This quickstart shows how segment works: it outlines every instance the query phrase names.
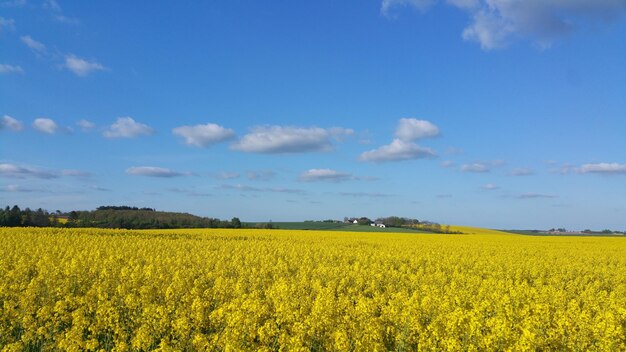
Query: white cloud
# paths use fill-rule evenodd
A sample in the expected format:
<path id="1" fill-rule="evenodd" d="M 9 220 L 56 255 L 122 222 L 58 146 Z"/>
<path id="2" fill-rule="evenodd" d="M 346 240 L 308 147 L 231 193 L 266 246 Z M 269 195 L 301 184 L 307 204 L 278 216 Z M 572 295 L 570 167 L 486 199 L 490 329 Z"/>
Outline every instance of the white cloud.
<path id="1" fill-rule="evenodd" d="M 78 76 L 84 77 L 95 71 L 101 71 L 107 69 L 102 65 L 95 61 L 90 62 L 84 59 L 78 57 L 72 54 L 70 54 L 65 56 L 65 62 L 64 67 L 66 68 Z"/>
<path id="2" fill-rule="evenodd" d="M 102 134 L 107 138 L 132 138 L 143 135 L 152 135 L 155 131 L 150 127 L 148 125 L 137 122 L 131 117 L 120 117 L 110 126 L 108 130 Z"/>
<path id="3" fill-rule="evenodd" d="M 486 184 L 480 188 L 482 188 L 484 190 L 490 191 L 499 189 L 500 187 L 494 184 L 488 183 L 490 184 Z"/>
<path id="4" fill-rule="evenodd" d="M 489 166 L 483 163 L 472 163 L 470 164 L 463 164 L 460 168 L 461 171 L 466 172 L 479 173 L 483 173 L 490 172 L 490 170 Z"/>
<path id="5" fill-rule="evenodd" d="M 33 124 L 33 128 L 40 132 L 48 134 L 54 134 L 59 126 L 51 119 L 47 118 L 38 118 L 34 120 Z"/>
<path id="6" fill-rule="evenodd" d="M 37 168 L 26 166 L 20 166 L 15 164 L 5 163 L 0 163 L 0 176 L 6 177 L 17 178 L 24 178 L 31 177 L 45 179 L 50 179 L 59 177 L 58 173 L 52 171 L 44 170 Z"/>
<path id="7" fill-rule="evenodd" d="M 184 126 L 177 127 L 172 130 L 172 134 L 182 137 L 187 145 L 199 147 L 204 147 L 227 140 L 235 136 L 234 130 L 225 128 L 216 124 L 209 123 L 204 125 Z"/>
<path id="8" fill-rule="evenodd" d="M 330 169 L 309 169 L 299 175 L 299 180 L 306 182 L 321 181 L 336 182 L 340 182 L 354 179 L 354 176 L 351 174 Z"/>
<path id="9" fill-rule="evenodd" d="M 599 25 L 607 25 L 622 17 L 626 11 L 626 1 L 620 0 L 448 0 L 447 3 L 468 13 L 471 18 L 471 22 L 463 31 L 462 35 L 463 39 L 479 43 L 484 50 L 490 50 L 505 47 L 515 39 L 522 38 L 527 39 L 545 48 L 550 46 L 554 41 L 582 28 L 588 27 L 593 28 Z M 383 0 L 381 7 L 382 13 L 387 14 L 392 7 L 411 6 L 420 10 L 425 10 L 435 1 Z"/>
<path id="10" fill-rule="evenodd" d="M 430 122 L 425 120 L 418 120 L 414 118 L 401 118 L 398 123 L 395 133 L 395 137 L 390 144 L 362 153 L 359 157 L 360 161 L 381 162 L 407 160 L 431 157 L 436 156 L 435 152 L 429 148 L 422 147 L 413 142 L 416 140 L 438 136 L 440 132 L 438 127 Z"/>
<path id="11" fill-rule="evenodd" d="M 130 175 L 143 176 L 153 177 L 168 178 L 182 176 L 188 175 L 186 174 L 178 172 L 165 168 L 149 166 L 140 166 L 136 167 L 131 167 L 126 170 L 126 173 Z"/>
<path id="12" fill-rule="evenodd" d="M 96 125 L 92 122 L 84 119 L 80 119 L 76 124 L 84 131 L 87 131 L 93 129 L 95 126 Z"/>
<path id="13" fill-rule="evenodd" d="M 8 115 L 4 115 L 0 123 L 0 129 L 8 128 L 9 129 L 17 132 L 22 130 L 23 128 L 23 124 L 18 120 Z"/>
<path id="14" fill-rule="evenodd" d="M 251 133 L 247 134 L 231 146 L 232 149 L 245 152 L 264 153 L 272 154 L 281 153 L 296 153 L 326 151 L 332 150 L 332 145 L 331 138 L 337 139 L 344 135 L 352 133 L 352 130 L 336 128 L 327 129 L 315 127 L 306 128 L 277 126 L 259 126 L 252 129 Z"/>
<path id="15" fill-rule="evenodd" d="M 618 174 L 622 174 L 626 175 L 626 164 L 612 163 L 595 163 L 593 164 L 585 164 L 581 166 L 578 170 L 578 172 L 583 173 L 592 173 L 612 175 Z"/>
<path id="16" fill-rule="evenodd" d="M 37 53 L 42 54 L 46 52 L 46 48 L 44 44 L 33 39 L 32 37 L 28 36 L 21 36 L 21 41 L 28 47 L 32 50 Z"/>
<path id="17" fill-rule="evenodd" d="M 12 73 L 21 74 L 25 73 L 21 66 L 17 65 L 1 64 L 0 65 L 0 74 L 10 74 Z"/>
<path id="18" fill-rule="evenodd" d="M 418 120 L 414 118 L 401 118 L 398 124 L 395 135 L 399 139 L 405 141 L 414 141 L 425 138 L 433 137 L 438 136 L 440 132 L 438 127 L 430 122 L 425 120 Z"/>
<path id="19" fill-rule="evenodd" d="M 449 168 L 454 166 L 455 164 L 455 162 L 450 160 L 446 160 L 440 163 L 441 167 L 445 168 Z"/>
<path id="20" fill-rule="evenodd" d="M 376 163 L 381 162 L 407 160 L 425 158 L 436 156 L 435 152 L 428 148 L 421 147 L 414 143 L 405 141 L 398 139 L 394 139 L 391 144 L 382 146 L 376 149 L 364 152 L 360 155 L 359 160 L 363 161 L 376 162 Z"/>
<path id="21" fill-rule="evenodd" d="M 532 169 L 526 168 L 518 168 L 511 170 L 512 171 L 508 174 L 511 176 L 527 176 L 534 175 L 534 171 Z"/>

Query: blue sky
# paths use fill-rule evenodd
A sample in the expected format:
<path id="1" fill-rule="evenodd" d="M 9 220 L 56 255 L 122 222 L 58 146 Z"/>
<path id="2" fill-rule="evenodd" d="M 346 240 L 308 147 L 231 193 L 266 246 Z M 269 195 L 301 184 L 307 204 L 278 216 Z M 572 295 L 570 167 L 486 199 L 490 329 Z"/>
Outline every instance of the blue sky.
<path id="1" fill-rule="evenodd" d="M 134 205 L 222 218 L 240 217 L 243 221 L 278 221 L 396 215 L 440 222 L 503 228 L 626 229 L 626 2 L 619 0 L 526 1 L 498 0 L 450 0 L 314 1 L 108 2 L 1 0 L 0 13 L 0 203 L 53 210 L 92 209 L 100 205 Z"/>

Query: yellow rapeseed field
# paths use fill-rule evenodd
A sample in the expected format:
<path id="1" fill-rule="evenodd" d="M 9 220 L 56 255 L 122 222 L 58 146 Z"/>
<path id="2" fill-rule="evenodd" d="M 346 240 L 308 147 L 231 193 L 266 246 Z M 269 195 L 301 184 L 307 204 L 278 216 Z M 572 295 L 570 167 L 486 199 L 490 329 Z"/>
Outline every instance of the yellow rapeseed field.
<path id="1" fill-rule="evenodd" d="M 497 234 L 442 235 L 262 230 L 168 230 L 138 231 L 83 229 L 0 229 L 0 347 L 3 351 L 42 350 L 101 350 L 134 351 L 160 350 L 263 351 L 351 351 L 421 350 L 444 351 L 498 351 L 551 350 L 610 351 L 626 350 L 626 238 L 536 237 Z"/>

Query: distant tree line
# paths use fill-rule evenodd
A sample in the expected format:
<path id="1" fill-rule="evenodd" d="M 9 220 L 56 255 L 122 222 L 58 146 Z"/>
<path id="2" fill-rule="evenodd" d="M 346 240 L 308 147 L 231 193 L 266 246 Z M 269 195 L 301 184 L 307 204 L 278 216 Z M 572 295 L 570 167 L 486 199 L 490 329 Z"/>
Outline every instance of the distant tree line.
<path id="1" fill-rule="evenodd" d="M 28 226 L 39 227 L 55 226 L 64 227 L 85 227 L 108 228 L 141 229 L 198 228 L 242 228 L 242 222 L 236 216 L 229 221 L 206 217 L 201 217 L 186 213 L 164 212 L 156 211 L 151 208 L 141 208 L 122 206 L 104 206 L 92 211 L 72 211 L 68 213 L 50 213 L 40 208 L 35 211 L 26 208 L 22 211 L 17 205 L 11 208 L 7 207 L 0 211 L 0 226 L 13 227 L 24 227 Z"/>
<path id="2" fill-rule="evenodd" d="M 136 207 L 124 206 L 101 206 L 96 209 L 97 210 L 134 210 L 151 211 L 155 211 L 155 209 L 153 208 L 149 208 L 145 207 L 141 208 Z"/>
<path id="3" fill-rule="evenodd" d="M 58 214 L 51 214 L 40 208 L 36 210 L 32 210 L 28 207 L 22 210 L 16 205 L 11 208 L 7 205 L 4 209 L 0 210 L 0 226 L 9 227 L 40 227 L 59 226 Z"/>

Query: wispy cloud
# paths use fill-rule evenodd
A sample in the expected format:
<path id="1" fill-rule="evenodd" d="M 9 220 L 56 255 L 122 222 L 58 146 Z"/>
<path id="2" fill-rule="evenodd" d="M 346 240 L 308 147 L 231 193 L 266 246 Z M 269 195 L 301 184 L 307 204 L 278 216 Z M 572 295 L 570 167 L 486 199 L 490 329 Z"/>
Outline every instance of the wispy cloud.
<path id="1" fill-rule="evenodd" d="M 141 176 L 153 177 L 164 178 L 169 178 L 183 176 L 188 176 L 188 173 L 183 173 L 171 170 L 167 168 L 158 167 L 150 166 L 139 166 L 137 167 L 131 167 L 126 170 L 126 173 L 130 175 Z"/>
<path id="2" fill-rule="evenodd" d="M 454 155 L 463 154 L 463 149 L 456 147 L 448 147 L 445 152 L 445 154 L 450 155 Z"/>
<path id="3" fill-rule="evenodd" d="M 81 23 L 77 18 L 69 17 L 64 15 L 61 7 L 56 0 L 45 0 L 43 6 L 44 9 L 49 11 L 57 22 L 75 25 Z"/>
<path id="4" fill-rule="evenodd" d="M 517 198 L 522 199 L 535 199 L 542 198 L 551 199 L 558 198 L 558 195 L 547 194 L 539 193 L 522 193 L 521 195 L 517 196 Z"/>
<path id="5" fill-rule="evenodd" d="M 394 195 L 390 194 L 375 192 L 340 192 L 339 195 L 349 197 L 355 197 L 360 198 L 358 197 L 378 198 L 384 198 L 391 197 Z"/>
<path id="6" fill-rule="evenodd" d="M 500 187 L 494 184 L 490 183 L 486 184 L 481 187 L 483 190 L 490 191 L 496 190 L 500 188 Z"/>
<path id="7" fill-rule="evenodd" d="M 455 162 L 450 160 L 444 160 L 446 161 L 442 161 L 440 165 L 444 168 L 449 168 L 454 166 L 455 164 Z"/>
<path id="8" fill-rule="evenodd" d="M 23 44 L 24 44 L 34 52 L 38 54 L 45 54 L 47 51 L 46 46 L 42 43 L 33 39 L 33 38 L 27 35 L 25 36 L 21 36 L 20 38 Z"/>
<path id="9" fill-rule="evenodd" d="M 50 179 L 57 178 L 60 176 L 57 172 L 34 167 L 26 166 L 22 166 L 14 164 L 8 163 L 0 163 L 0 176 L 4 177 L 15 178 L 31 178 Z"/>
<path id="10" fill-rule="evenodd" d="M 257 171 L 247 171 L 246 174 L 246 178 L 253 181 L 268 181 L 276 177 L 276 172 L 275 172 L 271 170 L 261 170 Z"/>
<path id="11" fill-rule="evenodd" d="M 583 164 L 578 170 L 578 172 L 583 173 L 592 173 L 610 175 L 626 175 L 626 164 L 612 163 L 593 163 L 589 164 Z"/>
<path id="12" fill-rule="evenodd" d="M 171 188 L 169 190 L 170 192 L 182 194 L 193 197 L 209 197 L 213 194 L 206 192 L 201 191 L 194 189 L 172 188 Z"/>
<path id="13" fill-rule="evenodd" d="M 425 11 L 434 4 L 437 0 L 383 0 L 381 4 L 380 13 L 388 17 L 393 17 L 391 12 L 393 8 L 404 7 L 412 7 L 421 11 Z"/>
<path id="14" fill-rule="evenodd" d="M 526 168 L 515 168 L 508 173 L 508 175 L 513 176 L 527 176 L 534 175 L 535 173 L 532 169 Z"/>
<path id="15" fill-rule="evenodd" d="M 577 169 L 574 165 L 566 163 L 564 164 L 560 164 L 554 161 L 550 161 L 545 163 L 550 166 L 550 172 L 554 174 L 559 174 L 563 175 L 572 173 L 577 171 Z"/>
<path id="16" fill-rule="evenodd" d="M 0 163 L 0 176 L 4 177 L 21 179 L 28 178 L 50 179 L 54 179 L 62 177 L 68 177 L 87 178 L 91 176 L 91 173 L 85 171 L 72 169 L 54 170 L 25 165 L 21 165 L 10 163 Z"/>
<path id="17" fill-rule="evenodd" d="M 69 54 L 65 56 L 64 67 L 80 77 L 84 77 L 96 71 L 102 71 L 107 69 L 99 63 L 95 61 L 88 61 L 82 58 L 77 57 L 73 54 Z"/>
<path id="18" fill-rule="evenodd" d="M 183 126 L 177 127 L 172 130 L 172 133 L 177 136 L 182 137 L 187 145 L 198 147 L 206 147 L 232 138 L 236 135 L 233 130 L 209 122 L 208 124 L 191 126 Z"/>
<path id="19" fill-rule="evenodd" d="M 210 175 L 213 177 L 222 180 L 226 180 L 239 178 L 241 176 L 240 173 L 236 172 L 221 172 Z"/>
<path id="20" fill-rule="evenodd" d="M 46 193 L 50 192 L 49 190 L 38 188 L 34 188 L 24 187 L 20 185 L 11 184 L 0 188 L 1 193 L 2 192 L 17 193 Z"/>
<path id="21" fill-rule="evenodd" d="M 325 181 L 326 182 L 341 182 L 351 180 L 356 178 L 352 174 L 338 171 L 330 169 L 310 169 L 306 171 L 301 173 L 298 178 L 300 181 L 307 182 Z"/>
<path id="22" fill-rule="evenodd" d="M 27 4 L 27 0 L 7 0 L 0 2 L 0 6 L 3 7 L 21 7 L 26 5 Z"/>
<path id="23" fill-rule="evenodd" d="M 93 175 L 89 172 L 80 170 L 70 169 L 64 169 L 66 170 L 61 170 L 61 175 L 65 176 L 69 176 L 81 178 L 88 178 L 92 176 Z"/>
<path id="24" fill-rule="evenodd" d="M 332 140 L 341 138 L 341 136 L 352 134 L 352 130 L 340 128 L 333 128 L 327 129 L 315 127 L 306 128 L 283 126 L 259 126 L 253 128 L 251 132 L 245 135 L 238 141 L 231 146 L 232 149 L 245 152 L 273 154 L 292 153 L 319 152 L 328 151 L 332 150 Z"/>
<path id="25" fill-rule="evenodd" d="M 139 136 L 146 135 L 150 135 L 154 134 L 154 130 L 152 128 L 145 124 L 137 122 L 131 117 L 120 117 L 103 134 L 107 138 L 133 138 Z"/>
<path id="26" fill-rule="evenodd" d="M 84 131 L 88 131 L 94 128 L 95 126 L 96 125 L 92 122 L 84 119 L 80 119 L 76 124 Z"/>
<path id="27" fill-rule="evenodd" d="M 4 115 L 1 121 L 0 122 L 0 129 L 2 129 L 6 128 L 13 131 L 18 132 L 22 130 L 23 128 L 23 124 L 18 120 L 8 115 Z"/>
<path id="28" fill-rule="evenodd" d="M 0 16 L 0 34 L 1 34 L 6 30 L 11 31 L 15 30 L 15 22 L 14 20 L 9 18 L 5 18 Z"/>
<path id="29" fill-rule="evenodd" d="M 0 65 L 0 74 L 21 74 L 25 73 L 21 66 L 17 65 L 1 64 Z"/>
<path id="30" fill-rule="evenodd" d="M 484 163 L 472 163 L 470 164 L 465 164 L 461 165 L 460 169 L 462 172 L 479 173 L 485 173 L 490 172 L 490 166 Z"/>
<path id="31" fill-rule="evenodd" d="M 57 130 L 58 126 L 54 120 L 47 118 L 38 118 L 34 120 L 33 125 L 32 125 L 34 129 L 42 133 L 50 134 L 54 134 Z"/>
<path id="32" fill-rule="evenodd" d="M 229 184 L 221 184 L 218 188 L 226 190 L 236 190 L 244 192 L 261 192 L 282 193 L 301 194 L 306 193 L 303 189 L 280 188 L 274 188 L 270 187 L 266 188 L 255 187 L 246 185 L 238 184 L 233 185 Z"/>

